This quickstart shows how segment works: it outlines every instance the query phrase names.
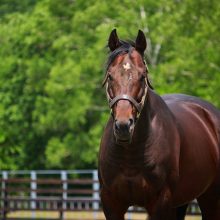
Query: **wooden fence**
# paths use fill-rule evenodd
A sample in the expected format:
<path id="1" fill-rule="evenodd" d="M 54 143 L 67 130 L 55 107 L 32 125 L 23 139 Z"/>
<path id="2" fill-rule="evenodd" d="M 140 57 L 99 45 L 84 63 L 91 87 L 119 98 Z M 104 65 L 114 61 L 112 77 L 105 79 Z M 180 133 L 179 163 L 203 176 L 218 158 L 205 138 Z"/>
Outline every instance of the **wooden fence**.
<path id="1" fill-rule="evenodd" d="M 97 172 L 96 170 L 77 170 L 73 171 L 4 171 L 0 172 L 0 193 L 1 197 L 0 202 L 0 220 L 30 219 L 30 217 L 26 218 L 24 217 L 20 218 L 19 216 L 15 217 L 10 217 L 10 214 L 16 211 L 27 211 L 31 212 L 31 219 L 37 219 L 36 211 L 43 211 L 47 212 L 54 211 L 59 212 L 58 218 L 49 218 L 48 216 L 44 219 L 55 219 L 64 220 L 64 213 L 67 211 L 86 211 L 91 212 L 91 219 L 94 219 L 97 214 L 101 209 L 99 194 L 99 186 Z M 188 210 L 188 214 L 195 215 L 200 214 L 197 204 L 192 202 Z M 128 210 L 139 212 L 144 210 L 138 209 L 133 207 Z"/>

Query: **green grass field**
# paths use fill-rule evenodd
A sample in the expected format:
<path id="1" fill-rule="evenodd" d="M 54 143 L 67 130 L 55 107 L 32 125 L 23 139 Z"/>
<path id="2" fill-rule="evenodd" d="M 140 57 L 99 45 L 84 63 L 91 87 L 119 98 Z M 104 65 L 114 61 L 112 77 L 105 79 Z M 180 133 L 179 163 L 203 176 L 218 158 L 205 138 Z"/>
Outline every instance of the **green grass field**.
<path id="1" fill-rule="evenodd" d="M 81 212 L 74 211 L 70 212 L 66 212 L 64 213 L 64 217 L 65 219 L 69 219 L 76 220 L 74 219 L 81 220 L 87 219 L 96 220 L 103 220 L 105 219 L 103 213 L 101 212 Z M 34 212 L 34 217 L 41 218 L 57 218 L 59 217 L 59 213 L 54 211 L 49 212 L 45 211 L 38 211 Z M 15 212 L 10 213 L 9 212 L 8 217 L 14 218 L 13 217 L 25 218 L 26 217 L 33 217 L 31 212 L 27 211 L 17 211 Z M 140 220 L 146 220 L 146 215 L 141 213 L 134 213 L 130 214 L 126 214 L 126 215 L 125 219 Z M 201 217 L 199 216 L 188 216 L 187 215 L 186 220 L 201 220 Z M 133 218 L 128 218 L 130 217 L 127 215 L 129 215 Z"/>

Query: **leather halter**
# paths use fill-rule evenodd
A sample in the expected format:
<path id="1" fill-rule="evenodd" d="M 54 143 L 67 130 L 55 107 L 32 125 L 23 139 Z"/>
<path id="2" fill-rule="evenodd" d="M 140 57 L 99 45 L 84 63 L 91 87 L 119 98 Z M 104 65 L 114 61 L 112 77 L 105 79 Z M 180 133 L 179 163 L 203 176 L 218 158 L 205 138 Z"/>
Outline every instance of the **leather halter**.
<path id="1" fill-rule="evenodd" d="M 109 100 L 109 104 L 110 108 L 112 108 L 114 104 L 120 100 L 127 100 L 131 102 L 135 107 L 140 114 L 142 108 L 141 103 L 138 103 L 135 99 L 128 95 L 124 94 L 121 95 L 119 95 L 115 97 L 114 98 Z"/>

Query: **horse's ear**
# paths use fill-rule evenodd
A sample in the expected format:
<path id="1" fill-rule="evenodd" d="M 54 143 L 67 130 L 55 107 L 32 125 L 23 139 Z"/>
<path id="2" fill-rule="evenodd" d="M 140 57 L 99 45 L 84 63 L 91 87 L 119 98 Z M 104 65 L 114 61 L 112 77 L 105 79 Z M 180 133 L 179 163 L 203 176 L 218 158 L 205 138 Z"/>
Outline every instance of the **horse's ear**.
<path id="1" fill-rule="evenodd" d="M 146 39 L 143 31 L 139 30 L 138 33 L 135 44 L 135 49 L 141 53 L 142 54 L 144 54 L 145 48 L 146 50 L 147 44 Z"/>
<path id="2" fill-rule="evenodd" d="M 109 47 L 111 51 L 113 51 L 117 48 L 121 46 L 121 44 L 117 35 L 116 29 L 113 29 L 111 33 L 110 34 L 108 41 L 108 47 Z"/>

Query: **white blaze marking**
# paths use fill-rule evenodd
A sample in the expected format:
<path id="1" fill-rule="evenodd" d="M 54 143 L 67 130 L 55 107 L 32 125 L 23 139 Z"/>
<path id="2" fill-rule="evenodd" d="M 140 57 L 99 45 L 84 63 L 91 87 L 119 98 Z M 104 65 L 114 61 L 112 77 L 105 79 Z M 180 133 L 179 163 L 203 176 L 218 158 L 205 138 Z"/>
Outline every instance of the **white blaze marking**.
<path id="1" fill-rule="evenodd" d="M 130 63 L 127 62 L 126 64 L 123 64 L 123 68 L 127 71 L 127 70 L 131 69 L 131 67 Z"/>

